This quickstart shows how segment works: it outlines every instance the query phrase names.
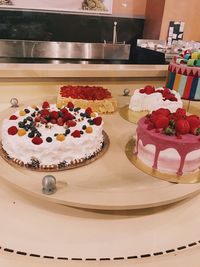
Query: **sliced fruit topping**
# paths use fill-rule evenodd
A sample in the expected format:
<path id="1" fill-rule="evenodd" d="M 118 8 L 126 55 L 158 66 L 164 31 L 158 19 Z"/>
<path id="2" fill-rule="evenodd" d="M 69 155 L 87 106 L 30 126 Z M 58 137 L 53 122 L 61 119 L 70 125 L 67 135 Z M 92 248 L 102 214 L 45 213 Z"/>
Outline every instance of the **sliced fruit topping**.
<path id="1" fill-rule="evenodd" d="M 17 134 L 18 130 L 16 126 L 12 126 L 8 129 L 8 133 L 9 135 L 13 135 Z"/>
<path id="2" fill-rule="evenodd" d="M 56 140 L 61 141 L 61 142 L 65 140 L 65 135 L 63 134 L 59 134 L 56 136 Z"/>
<path id="3" fill-rule="evenodd" d="M 22 128 L 18 130 L 18 135 L 20 136 L 24 136 L 26 134 L 26 130 Z"/>
<path id="4" fill-rule="evenodd" d="M 87 131 L 85 132 L 89 134 L 93 132 L 93 128 L 92 127 L 88 127 L 84 130 Z"/>
<path id="5" fill-rule="evenodd" d="M 20 116 L 25 116 L 26 114 L 27 113 L 23 110 L 19 111 L 19 113 Z"/>

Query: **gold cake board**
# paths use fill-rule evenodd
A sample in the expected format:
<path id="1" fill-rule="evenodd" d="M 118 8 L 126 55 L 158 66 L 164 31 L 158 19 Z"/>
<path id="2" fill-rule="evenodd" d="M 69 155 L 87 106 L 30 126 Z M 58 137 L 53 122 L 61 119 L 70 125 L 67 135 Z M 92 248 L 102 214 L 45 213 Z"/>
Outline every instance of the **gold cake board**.
<path id="1" fill-rule="evenodd" d="M 123 119 L 124 119 L 132 123 L 137 124 L 137 123 L 139 120 L 141 118 L 147 115 L 148 113 L 147 111 L 135 112 L 131 110 L 130 110 L 128 105 L 125 106 L 119 109 L 119 113 Z"/>
<path id="2" fill-rule="evenodd" d="M 131 163 L 135 166 L 140 170 L 152 176 L 169 182 L 176 183 L 188 184 L 199 183 L 200 181 L 200 171 L 198 171 L 191 173 L 184 174 L 180 176 L 175 174 L 165 173 L 163 173 L 159 171 L 148 166 L 141 161 L 133 152 L 134 151 L 135 151 L 136 140 L 135 139 L 131 139 L 126 145 L 125 150 L 125 152 L 127 156 Z"/>

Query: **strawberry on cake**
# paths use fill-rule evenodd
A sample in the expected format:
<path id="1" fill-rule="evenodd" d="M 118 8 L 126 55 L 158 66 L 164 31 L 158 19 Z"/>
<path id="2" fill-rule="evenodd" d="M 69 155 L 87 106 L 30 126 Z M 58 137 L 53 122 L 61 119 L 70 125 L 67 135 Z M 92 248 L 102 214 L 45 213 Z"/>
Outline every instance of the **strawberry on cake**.
<path id="1" fill-rule="evenodd" d="M 175 112 L 177 108 L 182 108 L 182 102 L 179 93 L 173 90 L 168 89 L 163 87 L 159 88 L 155 88 L 154 86 L 148 85 L 143 88 L 134 90 L 134 93 L 131 98 L 129 105 L 129 109 L 134 112 L 138 113 L 141 112 L 145 112 L 147 113 L 160 108 L 166 108 L 170 110 L 171 112 Z"/>
<path id="2" fill-rule="evenodd" d="M 58 107 L 54 104 L 50 104 L 46 101 L 40 106 L 34 106 L 19 110 L 3 121 L 1 132 L 2 140 L 2 147 L 8 158 L 20 165 L 36 169 L 61 169 L 78 164 L 94 157 L 101 151 L 104 145 L 103 124 L 102 118 L 95 112 L 93 112 L 91 108 L 83 109 L 76 107 L 70 101 L 67 106 Z"/>
<path id="3" fill-rule="evenodd" d="M 168 173 L 180 176 L 184 174 L 193 173 L 199 171 L 200 165 L 200 118 L 195 115 L 187 115 L 185 110 L 179 107 L 174 113 L 167 109 L 161 108 L 157 110 L 139 120 L 137 129 L 136 154 L 139 159 L 148 166 L 161 172 Z"/>
<path id="4" fill-rule="evenodd" d="M 58 103 L 66 104 L 69 102 L 71 102 L 76 106 L 83 108 L 85 108 L 89 106 L 91 107 L 93 111 L 100 113 L 112 113 L 116 110 L 117 106 L 117 101 L 112 96 L 109 90 L 99 86 L 78 86 L 68 85 L 66 86 L 62 86 L 59 90 L 58 99 Z"/>

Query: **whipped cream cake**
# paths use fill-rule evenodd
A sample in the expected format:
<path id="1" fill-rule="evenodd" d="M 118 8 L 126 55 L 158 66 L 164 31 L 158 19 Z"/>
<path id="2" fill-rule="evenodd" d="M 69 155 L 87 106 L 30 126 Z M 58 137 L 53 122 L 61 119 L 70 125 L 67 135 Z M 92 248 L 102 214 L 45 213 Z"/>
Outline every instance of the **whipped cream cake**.
<path id="1" fill-rule="evenodd" d="M 186 115 L 186 110 L 179 108 L 173 114 L 170 110 L 161 108 L 144 117 L 139 120 L 136 132 L 137 134 L 135 151 L 134 152 L 140 160 L 148 166 L 163 173 L 168 173 L 180 176 L 185 174 L 197 172 L 200 168 L 200 118 L 195 115 Z"/>
<path id="2" fill-rule="evenodd" d="M 95 112 L 91 108 L 83 109 L 79 107 L 75 107 L 73 103 L 69 102 L 66 106 L 59 106 L 55 104 L 50 104 L 46 101 L 40 106 L 30 106 L 17 111 L 8 118 L 4 119 L 1 131 L 2 141 L 2 147 L 8 158 L 12 160 L 20 165 L 36 169 L 60 169 L 75 165 L 78 163 L 83 162 L 96 156 L 102 149 L 104 145 L 103 126 L 102 118 Z"/>
<path id="3" fill-rule="evenodd" d="M 148 85 L 143 88 L 139 89 L 136 89 L 130 100 L 129 106 L 129 110 L 130 110 L 134 112 L 151 112 L 154 110 L 161 108 L 166 108 L 170 110 L 171 112 L 175 112 L 177 108 L 182 108 L 182 103 L 181 98 L 178 92 L 163 87 L 157 88 L 153 87 L 155 86 Z"/>

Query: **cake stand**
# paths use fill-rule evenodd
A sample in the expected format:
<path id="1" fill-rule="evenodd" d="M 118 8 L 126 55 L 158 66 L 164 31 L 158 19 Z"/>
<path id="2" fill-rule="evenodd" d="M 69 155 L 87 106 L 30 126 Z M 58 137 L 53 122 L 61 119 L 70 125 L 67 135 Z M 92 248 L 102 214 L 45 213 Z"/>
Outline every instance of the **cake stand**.
<path id="1" fill-rule="evenodd" d="M 16 165 L 10 164 L 0 157 L 0 161 L 2 173 L 2 177 L 9 183 L 25 192 L 48 201 L 66 205 L 80 208 L 106 210 L 123 210 L 147 208 L 165 205 L 190 197 L 196 194 L 200 191 L 200 184 L 176 184 L 163 181 L 146 174 L 132 165 L 126 156 L 125 151 L 127 141 L 132 138 L 135 133 L 136 126 L 126 121 L 117 112 L 111 115 L 107 115 L 103 116 L 104 124 L 104 128 L 110 139 L 110 146 L 107 152 L 100 158 L 88 165 L 70 170 L 47 173 L 52 175 L 56 178 L 57 184 L 57 192 L 52 195 L 46 195 L 42 193 L 42 180 L 46 172 L 41 172 L 31 171 Z M 14 110 L 10 108 L 0 114 L 0 120 L 8 116 Z M 38 104 L 40 100 L 33 100 L 24 104 L 25 107 L 31 104 Z M 56 101 L 52 98 L 49 98 L 48 101 Z"/>
<path id="2" fill-rule="evenodd" d="M 175 184 L 160 180 L 144 173 L 132 165 L 125 154 L 125 147 L 128 140 L 135 134 L 135 126 L 121 118 L 118 113 L 104 117 L 106 133 L 110 136 L 110 147 L 103 157 L 86 166 L 71 170 L 52 173 L 56 178 L 58 189 L 54 195 L 48 196 L 42 194 L 42 187 L 41 180 L 45 173 L 29 171 L 16 166 L 12 166 L 1 158 L 1 163 L 0 211 L 2 215 L 0 222 L 0 266 L 8 267 L 44 267 L 48 266 L 61 267 L 68 266 L 73 267 L 86 266 L 111 267 L 115 266 L 166 267 L 170 266 L 183 267 L 190 266 L 197 267 L 200 259 L 200 238 L 199 219 L 200 205 L 199 184 Z M 0 121 L 13 110 L 8 109 L 0 114 Z"/>

